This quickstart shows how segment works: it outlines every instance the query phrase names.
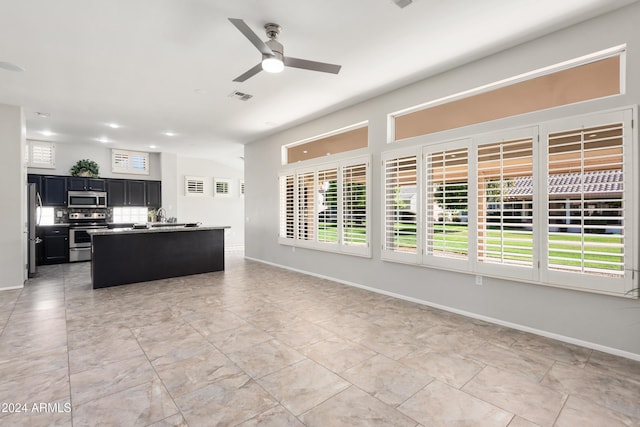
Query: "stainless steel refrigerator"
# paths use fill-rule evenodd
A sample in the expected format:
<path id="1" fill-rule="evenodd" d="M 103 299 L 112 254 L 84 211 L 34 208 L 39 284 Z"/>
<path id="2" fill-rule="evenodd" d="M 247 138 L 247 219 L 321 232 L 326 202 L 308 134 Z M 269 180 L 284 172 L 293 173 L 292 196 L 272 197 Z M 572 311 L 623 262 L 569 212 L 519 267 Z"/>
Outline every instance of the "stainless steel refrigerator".
<path id="1" fill-rule="evenodd" d="M 37 246 L 42 240 L 36 235 L 36 228 L 40 221 L 40 210 L 37 208 L 42 206 L 41 198 L 37 190 L 36 184 L 30 183 L 27 184 L 28 216 L 28 274 L 30 278 L 35 275 L 37 271 L 36 262 Z"/>

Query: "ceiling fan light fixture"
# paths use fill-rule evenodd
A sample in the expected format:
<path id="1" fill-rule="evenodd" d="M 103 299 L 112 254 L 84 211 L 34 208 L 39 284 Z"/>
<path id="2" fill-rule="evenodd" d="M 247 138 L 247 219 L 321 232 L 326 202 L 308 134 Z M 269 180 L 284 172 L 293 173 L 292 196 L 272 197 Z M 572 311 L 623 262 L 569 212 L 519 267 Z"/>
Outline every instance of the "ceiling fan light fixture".
<path id="1" fill-rule="evenodd" d="M 284 68 L 284 64 L 282 60 L 276 57 L 267 57 L 262 60 L 262 69 L 267 72 L 272 73 L 278 73 L 282 72 Z"/>

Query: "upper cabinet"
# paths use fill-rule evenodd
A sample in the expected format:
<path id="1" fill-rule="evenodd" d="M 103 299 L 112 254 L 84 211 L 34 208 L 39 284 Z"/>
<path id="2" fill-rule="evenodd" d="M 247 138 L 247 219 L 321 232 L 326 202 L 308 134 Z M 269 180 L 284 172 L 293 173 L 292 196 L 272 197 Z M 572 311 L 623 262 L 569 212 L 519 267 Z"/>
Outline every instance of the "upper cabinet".
<path id="1" fill-rule="evenodd" d="M 62 176 L 43 176 L 41 190 L 42 201 L 44 206 L 67 206 L 67 190 L 66 177 Z"/>
<path id="2" fill-rule="evenodd" d="M 71 177 L 67 177 L 67 189 L 71 191 L 106 191 L 106 180 L 97 178 Z"/>
<path id="3" fill-rule="evenodd" d="M 145 181 L 146 206 L 153 208 L 157 208 L 161 207 L 161 181 Z"/>
<path id="4" fill-rule="evenodd" d="M 107 179 L 108 206 L 113 207 L 122 207 L 124 206 L 157 208 L 161 206 L 161 181 L 156 181 L 134 180 Z"/>
<path id="5" fill-rule="evenodd" d="M 145 187 L 145 181 L 139 180 L 128 180 L 126 183 L 127 192 L 126 190 L 126 206 L 146 206 Z"/>

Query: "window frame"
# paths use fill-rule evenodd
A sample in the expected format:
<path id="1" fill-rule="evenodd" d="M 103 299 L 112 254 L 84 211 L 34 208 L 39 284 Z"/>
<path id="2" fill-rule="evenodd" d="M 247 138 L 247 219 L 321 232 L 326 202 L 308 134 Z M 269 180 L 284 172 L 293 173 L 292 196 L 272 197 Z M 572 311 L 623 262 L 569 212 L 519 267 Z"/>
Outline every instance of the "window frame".
<path id="1" fill-rule="evenodd" d="M 278 243 L 283 245 L 299 247 L 365 257 L 371 257 L 371 168 L 370 156 L 366 155 L 338 161 L 318 164 L 301 168 L 293 168 L 281 171 L 278 176 L 279 194 L 279 211 L 278 216 L 279 220 Z M 344 168 L 364 163 L 366 170 L 365 184 L 366 210 L 365 231 L 366 241 L 363 245 L 345 244 L 342 237 L 344 216 L 343 211 L 343 172 Z M 318 241 L 319 234 L 318 207 L 319 202 L 318 193 L 318 173 L 322 171 L 330 171 L 336 169 L 337 183 L 337 198 L 336 209 L 337 221 L 336 226 L 337 242 Z M 302 240 L 299 233 L 300 221 L 300 184 L 299 177 L 306 174 L 311 174 L 313 183 L 312 213 L 313 219 L 312 238 Z M 287 178 L 293 179 L 293 216 L 287 216 L 287 199 L 282 197 L 287 195 Z M 282 236 L 284 226 L 289 220 L 293 220 L 293 237 Z"/>
<path id="2" fill-rule="evenodd" d="M 150 175 L 150 156 L 148 152 L 142 152 L 118 149 L 112 149 L 112 156 L 111 161 L 112 173 L 125 174 Z M 141 159 L 144 163 L 144 169 L 139 169 L 134 167 L 134 159 Z M 117 156 L 121 156 L 127 159 L 126 166 L 119 165 L 116 161 Z"/>
<path id="3" fill-rule="evenodd" d="M 31 168 L 51 169 L 55 169 L 56 165 L 56 144 L 52 142 L 47 141 L 33 140 L 27 140 L 27 166 Z M 50 161 L 45 163 L 46 162 L 36 162 L 35 160 L 34 151 L 39 148 L 47 151 L 51 154 L 49 155 Z"/>
<path id="4" fill-rule="evenodd" d="M 638 248 L 640 244 L 640 237 L 636 236 L 640 221 L 639 198 L 634 196 L 639 187 L 638 131 L 635 120 L 638 115 L 637 105 L 582 115 L 541 122 L 537 124 L 445 141 L 423 142 L 419 145 L 386 151 L 381 154 L 381 232 L 382 239 L 381 260 L 411 264 L 554 287 L 632 298 L 638 298 L 638 292 L 630 292 L 638 287 Z M 549 269 L 547 256 L 549 212 L 547 208 L 549 200 L 547 182 L 550 170 L 546 160 L 549 135 L 555 132 L 569 131 L 579 128 L 587 128 L 623 122 L 623 155 L 624 265 L 625 275 L 620 278 L 584 273 L 568 272 Z M 532 243 L 533 253 L 531 268 L 505 264 L 479 263 L 477 246 L 478 210 L 477 200 L 478 177 L 478 148 L 485 144 L 521 139 L 525 137 L 532 139 L 532 181 L 533 185 L 532 202 Z M 468 260 L 427 255 L 426 247 L 428 226 L 426 204 L 428 199 L 427 190 L 427 154 L 461 147 L 468 147 L 468 223 L 469 247 Z M 385 162 L 391 159 L 406 157 L 412 155 L 417 156 L 417 177 L 418 211 L 416 229 L 416 254 L 396 253 L 386 249 L 385 199 L 386 193 Z"/>

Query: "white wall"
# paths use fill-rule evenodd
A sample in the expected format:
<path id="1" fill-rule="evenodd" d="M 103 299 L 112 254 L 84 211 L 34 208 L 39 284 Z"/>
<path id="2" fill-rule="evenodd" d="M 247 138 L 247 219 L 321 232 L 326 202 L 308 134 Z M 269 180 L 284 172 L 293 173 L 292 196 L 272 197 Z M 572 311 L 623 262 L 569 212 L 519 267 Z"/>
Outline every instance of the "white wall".
<path id="1" fill-rule="evenodd" d="M 225 248 L 236 248 L 244 246 L 244 197 L 239 197 L 239 181 L 244 179 L 242 167 L 206 159 L 181 157 L 177 157 L 177 174 L 178 178 L 177 191 L 177 217 L 179 222 L 200 222 L 204 225 L 224 226 L 228 225 L 232 228 L 225 231 Z M 184 176 L 192 176 L 205 177 L 205 196 L 185 196 L 184 187 Z M 213 196 L 213 178 L 223 178 L 231 180 L 229 197 Z"/>
<path id="2" fill-rule="evenodd" d="M 26 176 L 24 166 L 24 119 L 21 107 L 0 104 L 0 145 L 2 152 L 0 159 L 0 199 L 2 203 L 0 218 L 0 290 L 22 287 L 27 277 L 26 260 L 27 237 L 26 232 Z"/>
<path id="3" fill-rule="evenodd" d="M 55 175 L 70 175 L 69 169 L 79 160 L 84 159 L 89 159 L 95 161 L 99 167 L 99 174 L 101 178 L 135 179 L 146 180 L 161 180 L 161 168 L 160 153 L 150 153 L 149 161 L 150 165 L 150 175 L 122 174 L 114 174 L 111 170 L 111 148 L 107 146 L 103 146 L 94 144 L 82 144 L 78 143 L 56 142 L 56 169 L 28 168 L 28 173 Z"/>
<path id="4" fill-rule="evenodd" d="M 416 144 L 408 141 L 391 146 L 386 143 L 388 113 L 625 43 L 628 47 L 626 59 L 627 91 L 624 95 L 504 119 L 431 135 L 427 139 L 431 141 L 442 141 L 490 131 L 511 128 L 553 119 L 640 103 L 640 38 L 637 31 L 637 23 L 640 19 L 640 2 L 627 7 L 430 78 L 245 146 L 247 193 L 246 197 L 245 252 L 248 257 L 329 277 L 472 315 L 629 357 L 640 359 L 640 301 L 496 279 L 485 278 L 482 286 L 476 286 L 472 275 L 381 261 L 381 189 L 380 156 L 382 151 Z M 369 259 L 296 248 L 295 253 L 290 247 L 278 245 L 278 172 L 281 168 L 280 146 L 342 127 L 369 119 L 369 152 L 372 156 L 372 239 L 373 257 Z"/>
<path id="5" fill-rule="evenodd" d="M 161 166 L 162 188 L 162 206 L 166 211 L 168 217 L 178 217 L 178 197 L 180 189 L 178 183 L 178 168 L 177 155 L 173 153 L 161 153 Z"/>

